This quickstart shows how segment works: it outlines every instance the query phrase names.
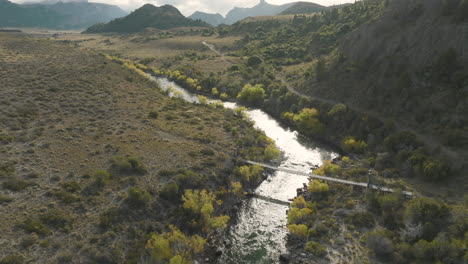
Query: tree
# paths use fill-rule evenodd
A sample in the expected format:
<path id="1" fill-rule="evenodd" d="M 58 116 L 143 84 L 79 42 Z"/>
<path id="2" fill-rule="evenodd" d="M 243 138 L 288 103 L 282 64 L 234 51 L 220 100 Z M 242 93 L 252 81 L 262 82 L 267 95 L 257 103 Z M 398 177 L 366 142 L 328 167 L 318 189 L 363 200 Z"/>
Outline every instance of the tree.
<path id="1" fill-rule="evenodd" d="M 243 88 L 239 94 L 238 93 L 237 99 L 246 103 L 250 105 L 257 105 L 257 106 L 263 103 L 263 99 L 265 98 L 266 94 L 261 84 L 258 84 L 253 86 L 249 84 L 248 84 L 243 87 Z"/>
<path id="2" fill-rule="evenodd" d="M 195 216 L 195 224 L 201 225 L 202 229 L 206 232 L 214 228 L 224 228 L 229 220 L 229 216 L 221 215 L 223 216 L 213 217 L 212 215 L 214 210 L 213 203 L 216 199 L 215 194 L 205 190 L 193 190 L 187 189 L 182 197 L 183 204 L 183 208 L 187 209 L 190 212 Z M 198 222 L 196 221 L 198 218 Z"/>
<path id="3" fill-rule="evenodd" d="M 318 120 L 318 115 L 319 115 L 318 111 L 314 108 L 303 108 L 298 114 L 294 115 L 293 120 L 296 125 L 297 125 L 299 130 L 303 133 L 307 135 L 314 135 L 319 134 L 323 131 L 324 127 L 322 123 Z"/>
<path id="4" fill-rule="evenodd" d="M 192 255 L 199 253 L 203 250 L 206 240 L 200 236 L 196 235 L 189 237 L 185 235 L 176 227 L 171 225 L 170 227 L 170 231 L 162 234 L 152 234 L 150 239 L 146 242 L 146 248 L 150 248 L 154 260 L 158 263 L 165 261 L 171 264 L 180 264 L 178 263 L 187 264 L 192 263 Z"/>

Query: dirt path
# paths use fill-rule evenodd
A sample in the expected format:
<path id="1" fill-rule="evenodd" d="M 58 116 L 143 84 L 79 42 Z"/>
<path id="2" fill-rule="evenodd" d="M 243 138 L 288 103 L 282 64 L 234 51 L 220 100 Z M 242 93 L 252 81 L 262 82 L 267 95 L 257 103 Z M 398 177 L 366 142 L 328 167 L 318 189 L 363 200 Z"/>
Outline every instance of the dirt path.
<path id="1" fill-rule="evenodd" d="M 468 152 L 464 151 L 458 151 L 458 152 L 444 146 L 432 135 L 423 134 L 410 127 L 403 125 L 400 123 L 395 123 L 395 128 L 399 131 L 408 131 L 412 133 L 422 142 L 429 147 L 431 151 L 439 151 L 445 156 L 451 159 L 454 164 L 457 163 L 464 162 L 464 157 L 468 157 Z M 364 114 L 370 117 L 378 120 L 383 123 L 385 123 L 387 118 L 381 115 L 376 112 L 361 108 L 347 103 L 320 97 L 315 96 L 307 95 L 296 90 L 286 81 L 284 77 L 277 73 L 275 76 L 275 78 L 281 81 L 287 88 L 290 92 L 299 96 L 307 98 L 321 102 L 334 105 L 339 104 L 344 104 L 350 109 L 358 113 Z M 232 65 L 232 63 L 226 60 L 223 53 L 216 49 L 215 46 L 204 41 L 202 44 L 206 46 L 215 53 L 220 56 L 227 63 Z"/>

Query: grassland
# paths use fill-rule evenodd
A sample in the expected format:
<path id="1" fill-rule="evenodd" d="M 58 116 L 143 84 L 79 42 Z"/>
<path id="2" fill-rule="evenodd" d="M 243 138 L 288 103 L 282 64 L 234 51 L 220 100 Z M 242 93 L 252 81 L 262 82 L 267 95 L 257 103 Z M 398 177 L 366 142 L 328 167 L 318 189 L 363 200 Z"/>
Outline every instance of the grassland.
<path id="1" fill-rule="evenodd" d="M 144 244 L 150 232 L 161 232 L 168 223 L 177 224 L 181 221 L 176 212 L 179 206 L 177 201 L 161 201 L 158 197 L 161 188 L 177 174 L 189 170 L 199 178 L 187 180 L 192 187 L 215 189 L 228 181 L 233 165 L 232 161 L 242 147 L 238 147 L 239 138 L 253 134 L 251 126 L 231 113 L 201 105 L 191 105 L 180 100 L 167 98 L 158 88 L 156 84 L 94 52 L 78 49 L 67 43 L 27 37 L 21 34 L 0 34 L 0 170 L 0 259 L 17 257 L 28 263 L 109 263 L 136 262 L 144 252 Z M 128 194 L 130 186 L 143 194 L 140 198 L 146 206 L 138 208 Z M 104 36 L 83 43 L 99 43 Z"/>

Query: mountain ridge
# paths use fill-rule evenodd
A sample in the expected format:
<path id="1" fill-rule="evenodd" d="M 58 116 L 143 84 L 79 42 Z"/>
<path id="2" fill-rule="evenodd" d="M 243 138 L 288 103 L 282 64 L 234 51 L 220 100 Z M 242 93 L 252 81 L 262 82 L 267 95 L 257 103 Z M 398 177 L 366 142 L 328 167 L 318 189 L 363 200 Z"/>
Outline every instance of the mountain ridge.
<path id="1" fill-rule="evenodd" d="M 6 0 L 0 0 L 0 27 L 34 27 L 56 29 L 75 29 L 86 28 L 94 24 L 99 23 L 107 22 L 118 17 L 128 14 L 117 6 L 98 3 L 91 3 L 83 1 L 58 2 L 51 4 L 43 4 L 39 3 L 31 4 L 16 4 Z"/>
<path id="2" fill-rule="evenodd" d="M 132 33 L 139 32 L 149 27 L 164 30 L 179 27 L 210 27 L 210 25 L 205 22 L 198 20 L 193 20 L 182 15 L 182 14 L 178 9 L 171 5 L 165 5 L 158 7 L 150 4 L 146 4 L 124 17 L 113 20 L 108 23 L 104 24 L 103 23 L 94 25 L 88 28 L 85 32 L 88 33 L 102 33 L 106 32 L 127 33 Z"/>

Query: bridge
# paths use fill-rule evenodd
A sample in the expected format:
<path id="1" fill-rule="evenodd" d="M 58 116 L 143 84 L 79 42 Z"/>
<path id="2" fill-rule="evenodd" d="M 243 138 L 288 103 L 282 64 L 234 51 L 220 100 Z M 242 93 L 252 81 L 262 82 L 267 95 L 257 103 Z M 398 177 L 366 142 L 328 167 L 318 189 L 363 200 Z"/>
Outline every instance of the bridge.
<path id="1" fill-rule="evenodd" d="M 370 183 L 358 182 L 329 177 L 302 172 L 291 170 L 292 169 L 283 168 L 266 164 L 248 160 L 243 161 L 248 164 L 262 166 L 260 167 L 271 169 L 277 171 L 281 171 L 296 175 L 308 177 L 322 180 L 332 182 L 361 187 L 372 189 L 384 192 L 388 192 L 392 193 L 396 191 L 393 189 L 376 185 Z M 411 192 L 406 191 L 402 191 L 403 194 L 407 196 L 412 197 L 414 194 Z"/>

